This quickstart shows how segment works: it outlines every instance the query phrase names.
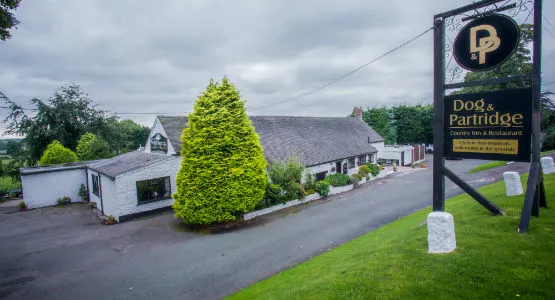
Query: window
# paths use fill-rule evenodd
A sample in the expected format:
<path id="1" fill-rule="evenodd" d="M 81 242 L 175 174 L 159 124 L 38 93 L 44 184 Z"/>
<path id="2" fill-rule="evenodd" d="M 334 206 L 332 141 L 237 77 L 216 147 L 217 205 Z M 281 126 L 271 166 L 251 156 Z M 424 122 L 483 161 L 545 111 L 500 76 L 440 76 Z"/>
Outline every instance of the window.
<path id="1" fill-rule="evenodd" d="M 145 180 L 136 182 L 137 192 L 138 204 L 142 204 L 151 202 L 170 198 L 171 193 L 170 178 L 169 176 L 160 178 Z"/>
<path id="2" fill-rule="evenodd" d="M 370 162 L 373 163 L 374 163 L 374 155 L 372 154 L 370 154 Z"/>
<path id="3" fill-rule="evenodd" d="M 167 138 L 163 137 L 160 133 L 157 133 L 151 138 L 150 143 L 150 148 L 151 152 L 160 152 L 167 153 Z"/>
<path id="4" fill-rule="evenodd" d="M 348 168 L 350 169 L 355 168 L 355 158 L 352 158 L 348 159 Z"/>
<path id="5" fill-rule="evenodd" d="M 367 160 L 367 156 L 366 155 L 358 157 L 358 162 L 356 163 L 360 166 L 366 163 L 367 162 L 366 158 Z"/>
<path id="6" fill-rule="evenodd" d="M 325 179 L 325 176 L 326 178 L 328 172 L 326 171 L 322 172 L 320 172 L 315 174 L 314 177 L 315 175 L 316 181 L 317 181 Z"/>
<path id="7" fill-rule="evenodd" d="M 100 197 L 100 188 L 99 179 L 99 175 L 91 174 L 92 176 L 92 185 L 93 189 L 92 190 L 93 194 L 99 197 Z"/>

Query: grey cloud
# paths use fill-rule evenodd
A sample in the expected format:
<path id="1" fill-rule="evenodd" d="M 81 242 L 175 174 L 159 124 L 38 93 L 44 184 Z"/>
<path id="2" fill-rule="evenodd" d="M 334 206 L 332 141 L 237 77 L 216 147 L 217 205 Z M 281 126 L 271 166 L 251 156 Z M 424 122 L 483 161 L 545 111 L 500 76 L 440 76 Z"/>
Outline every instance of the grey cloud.
<path id="1" fill-rule="evenodd" d="M 15 101 L 25 104 L 33 97 L 48 98 L 58 87 L 71 81 L 81 85 L 102 108 L 115 112 L 167 112 L 184 113 L 192 110 L 194 101 L 206 86 L 210 78 L 219 79 L 226 75 L 235 83 L 252 114 L 344 116 L 356 105 L 368 106 L 407 103 L 431 102 L 432 88 L 432 37 L 430 33 L 410 45 L 328 88 L 312 95 L 267 108 L 260 108 L 284 99 L 310 92 L 398 45 L 431 26 L 433 15 L 471 2 L 455 0 L 443 1 L 339 1 L 333 0 L 289 1 L 176 1 L 166 1 L 154 4 L 147 0 L 92 1 L 50 0 L 46 1 L 23 2 L 16 13 L 21 22 L 12 40 L 0 43 L 0 89 Z M 555 43 L 544 36 L 544 81 L 555 81 L 554 66 Z M 136 115 L 122 115 L 150 126 L 154 116 Z M 553 11 L 553 3 L 545 2 L 545 12 Z M 554 23 L 554 16 L 545 15 Z"/>

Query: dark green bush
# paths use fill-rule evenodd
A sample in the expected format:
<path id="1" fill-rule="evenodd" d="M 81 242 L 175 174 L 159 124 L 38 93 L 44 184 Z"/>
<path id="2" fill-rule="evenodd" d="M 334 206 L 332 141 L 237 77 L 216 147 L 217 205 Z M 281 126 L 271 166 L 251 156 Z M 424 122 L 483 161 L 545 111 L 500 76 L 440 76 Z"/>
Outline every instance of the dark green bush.
<path id="1" fill-rule="evenodd" d="M 377 176 L 379 174 L 380 170 L 380 169 L 376 164 L 368 163 L 364 165 L 367 166 L 370 170 L 370 174 L 374 175 L 372 176 Z"/>
<path id="2" fill-rule="evenodd" d="M 282 194 L 283 192 L 282 188 L 278 185 L 276 184 L 268 183 L 266 187 L 265 193 L 263 199 L 259 202 L 255 208 L 256 210 L 261 209 L 275 205 L 280 203 L 284 203 L 284 198 Z"/>
<path id="3" fill-rule="evenodd" d="M 338 187 L 348 185 L 352 183 L 352 179 L 348 176 L 350 175 L 338 173 L 340 174 L 336 174 L 328 175 L 325 179 L 329 184 L 330 185 L 334 187 Z"/>
<path id="4" fill-rule="evenodd" d="M 89 200 L 88 192 L 84 184 L 81 184 L 79 191 L 79 194 L 82 199 L 84 202 L 88 202 Z"/>
<path id="5" fill-rule="evenodd" d="M 314 189 L 315 180 L 314 175 L 311 174 L 309 170 L 305 170 L 304 179 L 305 182 L 304 185 L 305 190 L 309 190 Z"/>
<path id="6" fill-rule="evenodd" d="M 543 142 L 542 149 L 542 151 L 546 151 L 555 149 L 555 133 L 553 133 L 546 136 Z"/>
<path id="7" fill-rule="evenodd" d="M 286 160 L 275 162 L 267 168 L 267 173 L 271 183 L 279 185 L 283 191 L 283 197 L 282 201 L 284 202 L 296 199 L 301 199 L 304 195 L 304 190 L 300 183 L 305 168 L 297 157 L 291 157 Z"/>
<path id="8" fill-rule="evenodd" d="M 317 181 L 315 184 L 315 189 L 321 196 L 325 197 L 329 194 L 330 188 L 330 186 L 328 182 L 324 180 L 320 180 L 322 181 Z"/>

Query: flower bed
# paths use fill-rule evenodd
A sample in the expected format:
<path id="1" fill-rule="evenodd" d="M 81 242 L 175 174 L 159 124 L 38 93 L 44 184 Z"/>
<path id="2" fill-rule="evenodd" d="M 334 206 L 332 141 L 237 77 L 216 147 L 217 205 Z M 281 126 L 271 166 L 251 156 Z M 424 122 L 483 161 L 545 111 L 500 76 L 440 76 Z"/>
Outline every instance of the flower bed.
<path id="1" fill-rule="evenodd" d="M 269 207 L 244 214 L 243 217 L 245 221 L 283 209 L 305 203 L 322 198 L 318 193 L 313 193 L 300 200 L 292 200 L 282 204 L 279 204 Z M 367 181 L 364 177 L 359 183 L 359 185 L 374 180 L 385 177 L 393 172 L 386 167 L 376 176 L 370 175 L 370 180 Z M 337 194 L 348 191 L 353 189 L 353 183 L 348 185 L 339 187 L 334 187 L 330 186 L 330 190 L 328 195 L 332 195 Z"/>

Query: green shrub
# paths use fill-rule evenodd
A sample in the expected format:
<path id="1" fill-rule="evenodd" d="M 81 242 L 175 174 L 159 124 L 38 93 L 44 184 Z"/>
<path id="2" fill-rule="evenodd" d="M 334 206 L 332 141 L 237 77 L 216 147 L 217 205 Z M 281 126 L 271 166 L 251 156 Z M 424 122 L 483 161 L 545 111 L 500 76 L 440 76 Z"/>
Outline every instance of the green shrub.
<path id="1" fill-rule="evenodd" d="M 263 199 L 259 202 L 255 208 L 256 210 L 261 209 L 275 205 L 281 203 L 285 203 L 283 195 L 282 197 L 283 192 L 282 188 L 278 185 L 270 183 L 269 182 L 266 186 L 265 193 Z"/>
<path id="2" fill-rule="evenodd" d="M 58 199 L 57 200 L 58 205 L 66 205 L 71 203 L 71 198 L 66 196 Z"/>
<path id="3" fill-rule="evenodd" d="M 328 175 L 325 179 L 329 184 L 330 185 L 334 187 L 338 187 L 348 185 L 352 183 L 352 179 L 348 176 L 350 175 L 338 173 L 340 174 L 336 174 Z"/>
<path id="4" fill-rule="evenodd" d="M 364 176 L 368 175 L 371 171 L 371 170 L 366 164 L 361 166 L 360 165 L 358 172 L 359 175 Z"/>
<path id="5" fill-rule="evenodd" d="M 328 182 L 324 180 L 320 180 L 315 183 L 315 189 L 322 197 L 326 197 L 329 193 L 330 189 L 330 186 Z"/>
<path id="6" fill-rule="evenodd" d="M 314 189 L 315 179 L 314 175 L 312 175 L 308 169 L 305 169 L 304 174 L 304 186 L 305 190 L 309 190 Z"/>
<path id="7" fill-rule="evenodd" d="M 24 201 L 20 201 L 18 204 L 18 205 L 20 209 L 21 210 L 25 210 L 27 209 L 27 205 Z"/>
<path id="8" fill-rule="evenodd" d="M 109 215 L 105 218 L 103 223 L 106 225 L 112 225 L 117 223 L 117 222 L 116 218 L 112 215 Z"/>
<path id="9" fill-rule="evenodd" d="M 81 184 L 79 191 L 79 195 L 82 199 L 82 201 L 87 202 L 89 201 L 89 197 L 88 192 L 84 184 Z"/>
<path id="10" fill-rule="evenodd" d="M 188 115 L 188 123 L 181 137 L 181 166 L 176 178 L 177 190 L 173 195 L 175 216 L 189 224 L 210 224 L 235 220 L 245 212 L 252 211 L 264 196 L 267 182 L 267 177 L 265 171 L 266 163 L 258 137 L 245 111 L 245 105 L 235 87 L 225 77 L 220 84 L 211 80 L 205 91 L 197 98 L 194 108 L 194 112 Z"/>
<path id="11" fill-rule="evenodd" d="M 302 177 L 305 170 L 304 166 L 300 163 L 300 159 L 296 157 L 289 157 L 287 160 L 279 161 L 272 164 L 267 168 L 267 173 L 271 183 L 279 185 L 283 191 L 283 202 L 284 202 L 296 199 L 301 199 L 304 195 L 304 190 L 300 183 Z"/>
<path id="12" fill-rule="evenodd" d="M 359 184 L 359 183 L 362 178 L 362 176 L 358 174 L 354 174 L 351 176 L 351 180 L 353 184 L 353 188 L 356 188 Z"/>
<path id="13" fill-rule="evenodd" d="M 39 164 L 41 166 L 47 165 L 58 164 L 77 161 L 77 157 L 75 153 L 69 149 L 64 147 L 63 145 L 56 140 L 49 144 L 40 159 Z"/>
<path id="14" fill-rule="evenodd" d="M 316 190 L 314 189 L 310 189 L 306 191 L 306 196 L 313 194 L 317 193 L 316 192 Z"/>
<path id="15" fill-rule="evenodd" d="M 379 173 L 381 169 L 381 166 L 375 165 L 377 164 L 368 163 L 364 165 L 367 166 L 369 168 L 370 172 L 373 176 L 377 176 Z"/>
<path id="16" fill-rule="evenodd" d="M 362 179 L 364 176 L 360 174 L 353 174 L 352 177 L 353 178 L 359 181 L 362 180 Z"/>
<path id="17" fill-rule="evenodd" d="M 541 150 L 544 151 L 552 150 L 555 149 L 555 133 L 551 133 L 553 134 L 548 134 L 545 138 L 543 142 Z"/>

